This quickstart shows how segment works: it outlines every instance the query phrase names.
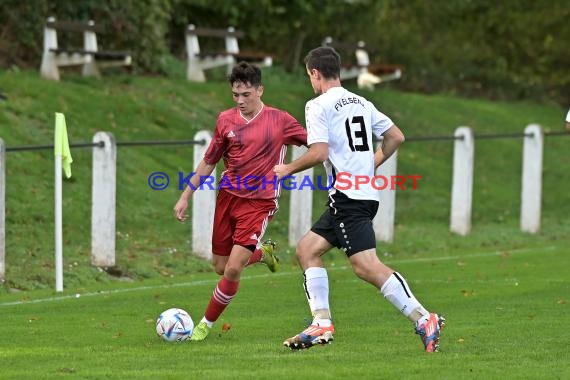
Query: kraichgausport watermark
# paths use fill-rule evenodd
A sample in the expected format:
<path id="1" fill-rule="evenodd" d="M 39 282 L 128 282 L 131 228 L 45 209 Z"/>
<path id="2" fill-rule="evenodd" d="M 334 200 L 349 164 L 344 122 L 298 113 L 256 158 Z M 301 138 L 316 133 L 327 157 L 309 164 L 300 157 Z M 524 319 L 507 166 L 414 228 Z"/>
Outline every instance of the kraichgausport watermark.
<path id="1" fill-rule="evenodd" d="M 422 175 L 393 175 L 389 176 L 379 175 L 372 176 L 362 175 L 356 175 L 346 172 L 341 172 L 334 176 L 316 176 L 313 180 L 312 176 L 305 175 L 301 176 L 289 175 L 278 180 L 276 176 L 258 176 L 250 175 L 242 177 L 229 178 L 228 176 L 222 176 L 216 184 L 215 176 L 200 176 L 199 186 L 192 185 L 191 178 L 197 174 L 193 172 L 188 174 L 177 172 L 177 190 L 183 190 L 187 186 L 194 190 L 218 190 L 222 189 L 235 190 L 273 190 L 277 189 L 290 190 L 328 190 L 334 187 L 339 190 L 358 190 L 369 185 L 376 190 L 417 190 L 418 180 L 422 179 Z M 147 181 L 150 188 L 154 190 L 166 190 L 170 184 L 170 178 L 166 173 L 158 171 L 150 174 Z"/>

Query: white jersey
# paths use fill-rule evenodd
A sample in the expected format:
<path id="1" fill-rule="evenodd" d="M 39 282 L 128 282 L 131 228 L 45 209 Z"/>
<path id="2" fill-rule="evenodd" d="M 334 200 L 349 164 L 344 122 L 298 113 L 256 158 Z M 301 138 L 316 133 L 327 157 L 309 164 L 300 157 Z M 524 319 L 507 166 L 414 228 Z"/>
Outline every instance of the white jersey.
<path id="1" fill-rule="evenodd" d="M 393 125 L 392 120 L 382 113 L 370 102 L 364 98 L 349 91 L 342 87 L 333 87 L 323 94 L 307 102 L 305 109 L 306 124 L 308 135 L 307 141 L 308 145 L 320 142 L 329 143 L 329 155 L 324 164 L 328 177 L 333 179 L 329 193 L 334 193 L 337 189 L 347 195 L 351 199 L 379 201 L 380 196 L 379 191 L 373 188 L 370 182 L 374 176 L 374 155 L 375 149 L 372 138 L 372 133 L 378 138 Z M 368 183 L 356 185 L 356 176 L 369 179 Z M 338 174 L 342 173 L 343 182 L 341 187 L 336 179 Z M 352 182 L 350 186 L 346 186 L 348 181 Z"/>
<path id="2" fill-rule="evenodd" d="M 570 124 L 570 110 L 569 110 L 567 115 L 566 118 L 566 122 L 569 122 Z"/>

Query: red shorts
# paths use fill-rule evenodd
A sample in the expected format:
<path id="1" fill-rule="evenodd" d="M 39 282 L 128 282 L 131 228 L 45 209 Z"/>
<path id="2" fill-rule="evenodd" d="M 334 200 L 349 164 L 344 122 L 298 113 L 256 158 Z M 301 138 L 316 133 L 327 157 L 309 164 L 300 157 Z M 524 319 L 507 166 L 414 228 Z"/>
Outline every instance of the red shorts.
<path id="1" fill-rule="evenodd" d="M 217 255 L 225 256 L 229 256 L 234 245 L 246 246 L 257 246 L 264 234 L 269 222 L 278 209 L 278 205 L 276 200 L 257 199 L 248 199 L 235 196 L 222 189 L 221 188 L 217 196 L 214 220 L 212 242 L 212 252 Z"/>

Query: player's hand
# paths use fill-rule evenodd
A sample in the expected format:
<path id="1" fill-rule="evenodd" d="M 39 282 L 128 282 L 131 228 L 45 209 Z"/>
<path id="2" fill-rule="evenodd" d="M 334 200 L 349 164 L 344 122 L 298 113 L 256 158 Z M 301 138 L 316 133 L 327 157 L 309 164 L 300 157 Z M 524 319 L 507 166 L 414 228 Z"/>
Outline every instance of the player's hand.
<path id="1" fill-rule="evenodd" d="M 180 222 L 184 222 L 188 219 L 189 215 L 185 213 L 188 206 L 188 200 L 182 198 L 181 197 L 176 204 L 173 209 L 175 218 Z"/>
<path id="2" fill-rule="evenodd" d="M 277 180 L 280 180 L 286 176 L 290 174 L 288 169 L 288 165 L 284 164 L 278 164 L 280 165 L 275 165 L 273 170 L 277 177 Z"/>
<path id="3" fill-rule="evenodd" d="M 376 170 L 384 161 L 384 156 L 385 156 L 382 150 L 380 148 L 375 152 L 374 159 L 374 164 Z"/>

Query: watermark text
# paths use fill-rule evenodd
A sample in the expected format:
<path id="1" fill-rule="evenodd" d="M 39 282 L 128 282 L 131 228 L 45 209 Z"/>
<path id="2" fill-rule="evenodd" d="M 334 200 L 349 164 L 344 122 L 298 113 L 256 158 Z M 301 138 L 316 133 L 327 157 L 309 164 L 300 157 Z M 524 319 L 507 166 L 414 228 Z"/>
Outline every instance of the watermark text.
<path id="1" fill-rule="evenodd" d="M 280 188 L 286 190 L 328 190 L 334 187 L 339 190 L 360 190 L 367 187 L 371 187 L 376 190 L 418 190 L 418 180 L 422 179 L 422 175 L 393 175 L 389 176 L 379 175 L 372 176 L 362 175 L 356 175 L 346 172 L 339 173 L 335 176 L 317 176 L 313 178 L 307 175 L 301 176 L 288 175 L 278 180 L 276 176 L 271 177 L 250 175 L 243 177 L 237 176 L 233 179 L 223 175 L 217 183 L 214 176 L 200 176 L 198 185 L 194 185 L 191 180 L 197 174 L 193 172 L 189 173 L 177 172 L 177 189 L 183 191 L 185 187 L 189 187 L 193 190 L 218 190 L 222 189 L 237 190 L 275 190 Z M 149 175 L 147 182 L 150 188 L 154 190 L 164 190 L 170 186 L 170 178 L 165 172 L 154 172 Z"/>

